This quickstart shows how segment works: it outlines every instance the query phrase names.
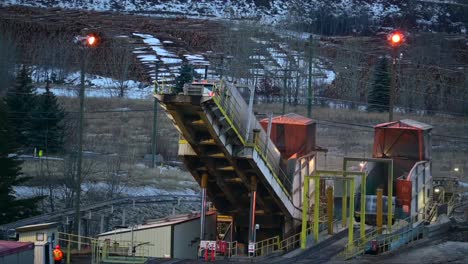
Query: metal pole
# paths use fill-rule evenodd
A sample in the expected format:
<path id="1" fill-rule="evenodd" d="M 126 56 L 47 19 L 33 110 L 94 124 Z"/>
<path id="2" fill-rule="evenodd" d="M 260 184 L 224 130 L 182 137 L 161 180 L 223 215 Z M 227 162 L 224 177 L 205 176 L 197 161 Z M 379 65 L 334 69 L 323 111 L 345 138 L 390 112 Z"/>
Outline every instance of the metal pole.
<path id="1" fill-rule="evenodd" d="M 287 74 L 287 69 L 285 69 L 284 71 L 283 82 L 284 80 L 283 87 L 283 94 L 282 111 L 282 115 L 285 115 L 286 107 L 286 97 L 287 83 L 287 79 L 286 72 Z"/>
<path id="2" fill-rule="evenodd" d="M 313 225 L 314 237 L 315 242 L 318 243 L 319 237 L 319 215 L 320 195 L 320 178 L 318 172 L 316 177 L 315 175 L 314 178 L 314 182 L 315 186 L 314 195 L 315 196 L 314 203 L 314 221 Z"/>
<path id="3" fill-rule="evenodd" d="M 265 144 L 264 154 L 266 154 L 269 146 L 268 146 L 270 139 L 272 127 L 272 120 L 273 114 L 271 113 L 269 113 L 269 117 L 268 117 L 269 119 L 268 124 L 266 137 Z"/>
<path id="4" fill-rule="evenodd" d="M 355 188 L 355 178 L 353 178 L 351 179 L 350 188 L 350 215 L 349 219 L 348 236 L 348 248 L 353 248 L 354 234 L 354 226 L 353 228 L 354 222 L 354 208 Z"/>
<path id="5" fill-rule="evenodd" d="M 396 82 L 396 72 L 397 56 L 398 50 L 397 48 L 393 48 L 392 52 L 392 56 L 391 75 L 391 81 L 389 95 L 389 122 L 393 121 L 393 115 L 395 98 Z"/>
<path id="6" fill-rule="evenodd" d="M 75 182 L 75 211 L 74 228 L 74 232 L 79 235 L 79 231 L 80 211 L 81 187 L 82 161 L 83 143 L 84 121 L 84 110 L 85 88 L 85 78 L 87 50 L 82 47 L 81 66 L 80 82 L 79 101 L 80 106 L 79 111 L 78 138 L 77 165 L 76 177 Z"/>
<path id="7" fill-rule="evenodd" d="M 207 80 L 208 78 L 208 65 L 205 65 L 204 79 Z"/>
<path id="8" fill-rule="evenodd" d="M 364 174 L 361 178 L 361 199 L 360 226 L 360 234 L 362 239 L 364 239 L 365 235 L 365 230 L 366 210 L 366 174 Z"/>
<path id="9" fill-rule="evenodd" d="M 392 212 L 393 206 L 393 198 L 392 200 L 393 194 L 393 162 L 390 162 L 389 167 L 388 174 L 388 200 L 387 205 L 388 203 L 387 222 L 387 228 L 390 232 L 391 231 L 393 215 L 393 210 Z"/>
<path id="10" fill-rule="evenodd" d="M 256 200 L 257 178 L 253 175 L 251 178 L 251 183 L 250 190 L 251 194 L 250 197 L 250 203 L 249 230 L 249 242 L 251 242 L 255 243 L 255 231 L 256 233 L 255 226 L 255 221 L 256 201 Z"/>
<path id="11" fill-rule="evenodd" d="M 246 127 L 246 132 L 245 130 L 246 135 L 245 136 L 246 142 L 249 142 L 249 137 L 251 125 L 253 113 L 252 114 L 253 108 L 254 97 L 255 91 L 255 86 L 250 89 L 250 95 L 248 109 L 247 115 L 248 115 Z"/>
<path id="12" fill-rule="evenodd" d="M 201 206 L 200 225 L 201 226 L 200 231 L 200 241 L 203 240 L 204 240 L 205 226 L 206 206 L 206 191 L 208 178 L 208 174 L 206 173 L 205 172 L 202 176 L 201 181 L 201 185 L 202 191 L 201 196 L 202 194 Z"/>
<path id="13" fill-rule="evenodd" d="M 308 79 L 308 84 L 307 111 L 307 115 L 310 119 L 311 118 L 312 108 L 313 95 L 312 84 L 312 66 L 313 62 L 312 61 L 313 51 L 313 47 L 312 45 L 313 39 L 312 35 L 310 35 L 309 42 L 309 60 Z"/>
<path id="14" fill-rule="evenodd" d="M 327 214 L 328 230 L 328 234 L 333 235 L 333 216 L 334 218 L 333 210 L 334 206 L 333 191 L 333 187 L 329 186 L 326 191 L 327 193 Z"/>
<path id="15" fill-rule="evenodd" d="M 156 148 L 157 124 L 158 100 L 157 102 L 156 96 L 152 99 L 154 100 L 153 105 L 153 119 L 152 138 L 152 157 L 151 168 L 155 168 L 156 159 L 155 161 L 156 152 Z M 155 83 L 154 93 L 157 93 L 158 85 L 158 62 L 156 62 L 155 69 Z"/>
<path id="16" fill-rule="evenodd" d="M 347 192 L 348 182 L 347 180 L 343 180 L 343 185 L 342 204 L 342 226 L 343 228 L 347 226 Z M 347 167 L 347 161 L 348 160 L 344 159 L 343 167 L 343 171 L 346 171 Z M 346 173 L 342 176 L 346 177 Z"/>
<path id="17" fill-rule="evenodd" d="M 134 227 L 132 224 L 131 231 L 131 251 L 132 251 L 131 253 L 133 257 L 135 256 L 134 245 Z"/>
<path id="18" fill-rule="evenodd" d="M 377 230 L 380 235 L 382 233 L 383 215 L 383 191 L 380 187 L 378 190 L 377 188 L 377 205 L 376 203 L 377 217 L 376 221 L 377 223 Z"/>
<path id="19" fill-rule="evenodd" d="M 307 245 L 306 241 L 307 237 L 307 222 L 308 218 L 309 200 L 309 188 L 310 176 L 304 176 L 303 193 L 302 214 L 301 239 L 301 249 L 305 249 Z"/>
<path id="20" fill-rule="evenodd" d="M 68 234 L 67 249 L 66 259 L 66 263 L 69 264 L 71 263 L 71 238 L 70 234 Z"/>

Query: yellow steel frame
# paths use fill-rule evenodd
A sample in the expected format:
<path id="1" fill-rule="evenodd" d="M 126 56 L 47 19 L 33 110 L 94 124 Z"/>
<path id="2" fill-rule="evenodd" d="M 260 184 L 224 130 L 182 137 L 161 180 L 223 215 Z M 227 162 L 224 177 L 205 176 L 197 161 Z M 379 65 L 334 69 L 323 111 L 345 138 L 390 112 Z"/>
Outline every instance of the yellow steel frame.
<path id="1" fill-rule="evenodd" d="M 343 170 L 346 171 L 348 162 L 364 162 L 362 161 L 371 162 L 375 162 L 384 163 L 388 164 L 388 185 L 387 194 L 388 192 L 387 201 L 387 230 L 391 231 L 393 215 L 393 181 L 394 177 L 393 172 L 393 159 L 377 158 L 362 158 L 344 157 L 343 162 Z M 344 191 L 343 197 L 346 197 L 347 187 L 345 183 L 343 193 Z M 346 199 L 343 199 L 343 207 L 346 211 Z M 364 195 L 361 195 L 361 205 L 365 205 L 362 203 Z M 361 215 L 361 225 L 364 221 Z M 365 188 L 363 193 L 361 194 L 365 194 Z M 364 183 L 366 181 L 361 181 Z M 345 223 L 345 220 L 342 221 Z M 363 206 L 360 207 L 363 208 Z"/>
<path id="2" fill-rule="evenodd" d="M 314 209 L 313 232 L 315 242 L 318 243 L 319 233 L 319 211 L 320 189 L 320 179 L 325 178 L 329 178 L 335 180 L 343 180 L 346 182 L 350 181 L 350 212 L 348 234 L 348 246 L 352 248 L 352 243 L 354 239 L 354 231 L 353 227 L 354 219 L 355 177 L 362 176 L 361 192 L 365 194 L 365 188 L 366 176 L 366 172 L 337 171 L 316 170 L 312 176 L 305 176 L 304 181 L 303 190 L 302 217 L 301 242 L 301 248 L 305 249 L 307 245 L 306 241 L 307 237 L 307 223 L 309 203 L 309 199 L 308 195 L 309 191 L 310 179 L 313 179 L 315 184 L 314 199 Z M 365 195 L 363 200 L 361 200 L 361 204 L 364 210 L 361 210 L 361 237 L 365 237 L 365 224 L 363 224 L 365 219 Z M 342 208 L 343 217 L 346 221 L 346 208 L 347 203 L 344 203 L 345 207 Z M 347 199 L 344 195 L 342 199 Z"/>

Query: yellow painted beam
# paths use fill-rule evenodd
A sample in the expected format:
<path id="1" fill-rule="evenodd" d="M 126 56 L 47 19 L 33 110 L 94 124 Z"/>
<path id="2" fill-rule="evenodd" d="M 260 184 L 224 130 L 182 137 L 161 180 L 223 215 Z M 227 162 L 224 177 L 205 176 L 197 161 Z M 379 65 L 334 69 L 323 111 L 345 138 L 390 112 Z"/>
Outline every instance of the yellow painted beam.
<path id="1" fill-rule="evenodd" d="M 314 177 L 314 182 L 315 186 L 314 195 L 315 196 L 314 203 L 314 214 L 313 227 L 314 239 L 316 243 L 318 243 L 319 237 L 319 216 L 320 196 L 320 177 Z"/>
<path id="2" fill-rule="evenodd" d="M 366 210 L 366 184 L 367 178 L 365 173 L 364 173 L 361 178 L 361 203 L 360 222 L 360 233 L 361 239 L 365 239 L 365 230 Z"/>
<path id="3" fill-rule="evenodd" d="M 355 181 L 354 177 L 351 181 L 350 186 L 350 204 L 349 209 L 350 213 L 348 231 L 348 247 L 349 249 L 353 248 L 354 234 L 354 208 L 355 188 Z"/>
<path id="4" fill-rule="evenodd" d="M 377 214 L 376 216 L 377 228 L 378 233 L 380 234 L 382 233 L 383 217 L 383 191 L 380 187 L 379 189 L 377 189 L 377 202 L 376 206 Z"/>
<path id="5" fill-rule="evenodd" d="M 301 247 L 302 249 L 306 249 L 307 243 L 306 244 L 307 234 L 307 222 L 308 218 L 309 200 L 309 195 L 308 197 L 309 191 L 310 177 L 306 176 L 304 178 L 303 192 L 302 205 L 302 216 L 301 237 Z"/>
<path id="6" fill-rule="evenodd" d="M 329 186 L 326 191 L 327 193 L 327 208 L 328 234 L 333 235 L 333 229 L 334 211 L 333 213 L 334 207 L 334 202 L 333 191 L 333 187 Z"/>

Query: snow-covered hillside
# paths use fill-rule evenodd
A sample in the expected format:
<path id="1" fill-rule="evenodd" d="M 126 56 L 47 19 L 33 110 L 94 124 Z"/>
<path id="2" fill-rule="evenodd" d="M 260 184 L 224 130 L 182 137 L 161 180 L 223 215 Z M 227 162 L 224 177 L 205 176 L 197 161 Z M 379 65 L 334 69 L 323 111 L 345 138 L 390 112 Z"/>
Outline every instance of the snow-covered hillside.
<path id="1" fill-rule="evenodd" d="M 387 26 L 402 26 L 401 23 L 410 26 L 419 26 L 432 29 L 454 27 L 458 30 L 465 27 L 467 17 L 468 5 L 463 4 L 463 0 L 416 0 L 412 1 L 402 0 L 3 0 L 0 5 L 20 5 L 40 7 L 52 7 L 106 11 L 155 13 L 162 15 L 240 19 L 255 19 L 264 23 L 273 24 L 286 22 L 313 24 L 313 23 L 326 24 L 330 19 L 337 23 L 342 23 L 344 27 L 353 22 L 359 24 L 375 23 Z"/>

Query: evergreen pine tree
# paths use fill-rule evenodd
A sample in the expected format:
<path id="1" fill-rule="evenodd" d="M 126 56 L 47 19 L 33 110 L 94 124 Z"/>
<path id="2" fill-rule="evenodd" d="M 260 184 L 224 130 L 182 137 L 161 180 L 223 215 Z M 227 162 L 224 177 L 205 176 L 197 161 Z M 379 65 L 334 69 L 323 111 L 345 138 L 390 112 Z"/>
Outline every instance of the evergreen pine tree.
<path id="1" fill-rule="evenodd" d="M 20 219 L 30 217 L 38 214 L 36 203 L 43 197 L 37 197 L 17 200 L 14 194 L 13 186 L 20 184 L 29 179 L 26 177 L 20 177 L 21 175 L 20 169 L 21 162 L 14 157 L 17 152 L 17 146 L 15 142 L 15 133 L 13 128 L 11 127 L 7 113 L 7 108 L 3 100 L 0 100 L 0 182 L 0 224 L 3 224 L 19 220 Z"/>
<path id="2" fill-rule="evenodd" d="M 35 109 L 36 101 L 35 88 L 34 88 L 28 71 L 25 66 L 23 66 L 16 78 L 16 82 L 14 88 L 9 90 L 7 94 L 6 101 L 10 113 L 12 117 L 10 120 L 16 135 L 16 141 L 24 152 L 32 149 L 30 142 L 30 137 L 33 132 L 31 128 L 32 124 L 32 113 Z"/>
<path id="3" fill-rule="evenodd" d="M 55 153 L 60 152 L 63 148 L 64 131 L 63 122 L 65 115 L 64 111 L 58 102 L 54 94 L 50 90 L 48 81 L 46 87 L 46 92 L 38 96 L 37 106 L 32 115 L 32 130 L 34 133 L 30 135 L 30 145 L 36 149 L 45 151 L 47 153 Z"/>
<path id="4" fill-rule="evenodd" d="M 176 81 L 175 92 L 178 93 L 183 92 L 183 87 L 185 83 L 191 83 L 193 80 L 193 67 L 188 64 L 183 64 L 180 69 L 179 71 L 180 75 L 176 78 L 175 83 Z"/>
<path id="5" fill-rule="evenodd" d="M 388 65 L 387 58 L 383 57 L 379 59 L 379 60 L 376 66 L 375 70 L 373 83 L 368 96 L 368 106 L 367 111 L 377 111 L 381 112 L 388 111 L 389 103 L 389 95 L 391 79 Z"/>

